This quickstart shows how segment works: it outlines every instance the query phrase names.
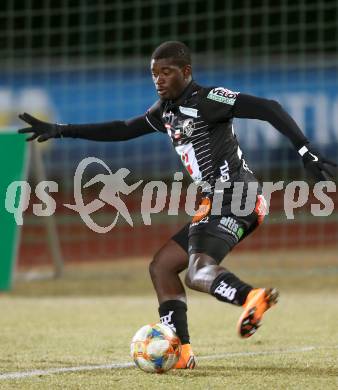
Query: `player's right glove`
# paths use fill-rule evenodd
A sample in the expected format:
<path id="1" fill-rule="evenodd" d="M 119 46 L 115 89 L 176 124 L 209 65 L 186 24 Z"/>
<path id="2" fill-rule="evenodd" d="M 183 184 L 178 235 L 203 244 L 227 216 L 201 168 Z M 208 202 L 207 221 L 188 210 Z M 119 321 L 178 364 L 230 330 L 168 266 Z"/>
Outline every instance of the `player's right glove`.
<path id="1" fill-rule="evenodd" d="M 323 181 L 332 180 L 334 176 L 334 170 L 337 166 L 337 164 L 321 156 L 319 152 L 313 147 L 308 143 L 298 150 L 298 152 L 302 158 L 305 169 L 318 181 Z"/>
<path id="2" fill-rule="evenodd" d="M 25 134 L 29 133 L 33 133 L 30 137 L 25 140 L 28 141 L 32 141 L 37 138 L 37 142 L 42 142 L 47 140 L 51 138 L 58 138 L 62 137 L 62 129 L 63 125 L 58 124 L 54 124 L 42 121 L 26 113 L 19 115 L 19 118 L 30 125 L 30 127 L 23 128 L 18 130 L 18 133 Z"/>

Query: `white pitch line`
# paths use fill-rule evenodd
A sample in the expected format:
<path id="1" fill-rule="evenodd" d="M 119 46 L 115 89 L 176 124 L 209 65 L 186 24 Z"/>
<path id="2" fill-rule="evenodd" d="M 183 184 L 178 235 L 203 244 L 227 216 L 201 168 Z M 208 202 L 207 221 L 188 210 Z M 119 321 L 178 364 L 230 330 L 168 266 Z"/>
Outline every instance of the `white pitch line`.
<path id="1" fill-rule="evenodd" d="M 118 369 L 127 368 L 135 366 L 135 364 L 130 362 L 131 363 L 117 363 L 102 365 L 92 365 L 94 366 L 89 365 L 85 366 L 69 367 L 54 368 L 43 370 L 36 370 L 24 372 L 16 372 L 10 373 L 0 374 L 0 380 L 11 379 L 18 379 L 27 377 L 40 376 L 63 373 L 71 372 L 86 371 L 98 370 L 109 369 Z"/>
<path id="2" fill-rule="evenodd" d="M 0 374 L 0 380 L 16 379 L 20 379 L 29 377 L 40 376 L 70 372 L 87 371 L 111 369 L 119 369 L 135 367 L 134 363 L 129 362 L 127 363 L 116 363 L 101 365 L 91 365 L 72 367 L 53 368 L 44 370 L 35 370 L 23 372 L 15 372 Z M 201 356 L 197 357 L 197 361 L 202 360 L 211 360 L 224 359 L 239 356 L 252 356 L 271 355 L 293 353 L 297 353 L 308 352 L 321 349 L 338 349 L 338 345 L 334 346 L 307 346 L 295 348 L 264 351 L 257 351 L 237 352 L 211 355 Z"/>

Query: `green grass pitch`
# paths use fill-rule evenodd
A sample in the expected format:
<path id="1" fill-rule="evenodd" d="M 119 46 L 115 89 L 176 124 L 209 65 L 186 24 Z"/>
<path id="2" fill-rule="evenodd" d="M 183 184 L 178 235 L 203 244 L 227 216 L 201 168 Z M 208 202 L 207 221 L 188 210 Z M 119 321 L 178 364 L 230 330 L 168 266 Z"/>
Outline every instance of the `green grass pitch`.
<path id="1" fill-rule="evenodd" d="M 265 261 L 268 255 L 246 260 L 245 255 L 235 256 L 227 265 L 244 279 L 259 285 L 272 285 L 278 287 L 281 293 L 280 303 L 266 314 L 262 328 L 251 339 L 243 340 L 236 335 L 236 323 L 242 309 L 223 304 L 206 295 L 189 292 L 189 318 L 192 343 L 198 358 L 198 367 L 192 371 L 172 370 L 163 375 L 147 374 L 134 367 L 118 368 L 103 368 L 113 363 L 130 363 L 129 350 L 130 340 L 136 330 L 143 325 L 158 320 L 157 305 L 147 274 L 147 261 L 133 262 L 129 261 L 67 267 L 64 279 L 56 281 L 19 282 L 12 293 L 0 295 L 0 389 L 226 389 L 338 389 L 338 269 L 333 252 L 316 263 L 314 254 L 312 260 L 294 263 L 289 254 L 287 262 L 283 256 L 267 268 Z M 93 370 L 86 369 L 72 372 L 58 372 L 58 369 L 103 365 Z M 42 369 L 40 374 L 17 378 L 5 377 L 10 373 L 20 374 Z M 293 259 L 299 258 L 303 253 L 295 253 Z M 125 296 L 121 294 L 121 286 L 125 286 Z M 49 369 L 57 369 L 51 374 Z"/>

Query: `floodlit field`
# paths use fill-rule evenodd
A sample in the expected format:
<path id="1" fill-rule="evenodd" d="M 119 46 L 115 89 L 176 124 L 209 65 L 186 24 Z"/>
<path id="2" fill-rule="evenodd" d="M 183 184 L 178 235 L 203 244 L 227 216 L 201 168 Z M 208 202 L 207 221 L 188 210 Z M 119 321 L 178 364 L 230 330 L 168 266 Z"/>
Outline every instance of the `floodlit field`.
<path id="1" fill-rule="evenodd" d="M 299 252 L 258 255 L 233 255 L 227 265 L 244 279 L 259 285 L 279 287 L 281 294 L 280 303 L 267 313 L 262 328 L 250 340 L 242 340 L 237 337 L 235 327 L 241 309 L 215 301 L 211 296 L 189 292 L 189 314 L 191 337 L 195 352 L 199 358 L 198 367 L 192 371 L 171 371 L 164 375 L 146 374 L 130 365 L 129 345 L 132 335 L 141 325 L 158 320 L 156 300 L 152 292 L 145 261 L 128 261 L 90 265 L 79 265 L 67 267 L 64 279 L 57 281 L 18 282 L 13 293 L 0 296 L 0 341 L 0 389 L 239 389 L 338 389 L 338 271 L 336 250 L 324 252 Z"/>

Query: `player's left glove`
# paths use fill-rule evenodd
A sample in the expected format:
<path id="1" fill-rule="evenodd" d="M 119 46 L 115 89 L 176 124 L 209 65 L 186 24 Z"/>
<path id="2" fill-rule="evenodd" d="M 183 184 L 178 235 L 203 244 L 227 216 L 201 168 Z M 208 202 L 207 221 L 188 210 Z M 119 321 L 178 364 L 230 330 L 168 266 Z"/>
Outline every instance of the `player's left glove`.
<path id="1" fill-rule="evenodd" d="M 337 164 L 321 156 L 319 152 L 313 147 L 308 143 L 298 150 L 298 152 L 302 158 L 305 169 L 318 181 L 323 181 L 332 180 L 334 176 L 334 170 L 337 166 Z"/>
<path id="2" fill-rule="evenodd" d="M 37 138 L 37 142 L 42 142 L 46 141 L 51 138 L 58 138 L 62 137 L 62 130 L 65 126 L 64 125 L 45 122 L 38 119 L 29 114 L 25 113 L 19 115 L 19 118 L 31 126 L 24 128 L 18 130 L 18 133 L 23 134 L 30 134 L 30 137 L 25 140 L 28 141 L 32 141 Z"/>

